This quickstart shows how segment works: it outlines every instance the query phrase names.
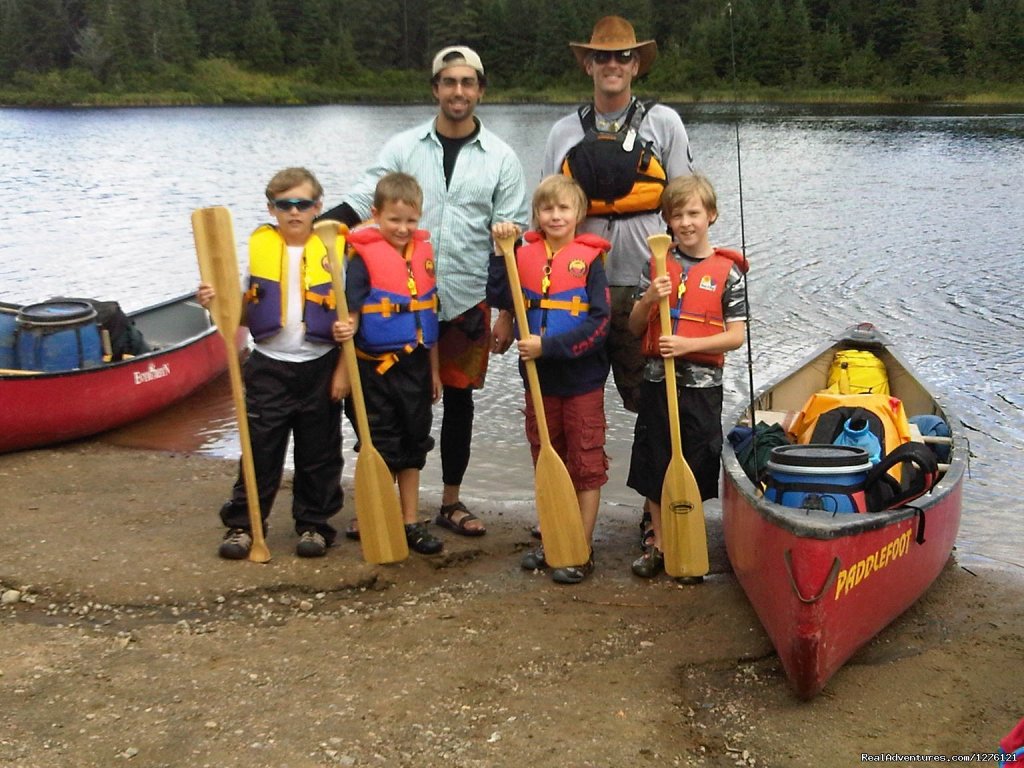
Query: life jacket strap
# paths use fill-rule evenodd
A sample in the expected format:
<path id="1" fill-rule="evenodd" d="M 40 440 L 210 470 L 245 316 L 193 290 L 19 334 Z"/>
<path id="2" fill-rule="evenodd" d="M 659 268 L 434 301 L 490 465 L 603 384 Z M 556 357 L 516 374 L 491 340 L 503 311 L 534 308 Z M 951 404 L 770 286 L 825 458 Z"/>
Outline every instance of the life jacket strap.
<path id="1" fill-rule="evenodd" d="M 378 364 L 374 370 L 381 376 L 399 361 L 401 356 L 410 354 L 417 349 L 418 345 L 411 344 L 407 344 L 400 350 L 376 354 L 368 353 L 356 348 L 356 354 L 358 358 L 370 361 L 376 361 Z"/>
<path id="2" fill-rule="evenodd" d="M 432 310 L 436 312 L 438 307 L 438 299 L 436 294 L 427 300 L 415 299 L 408 302 L 394 302 L 386 297 L 376 304 L 364 304 L 361 310 L 362 314 L 380 314 L 385 318 L 405 312 L 414 312 L 426 310 Z"/>
<path id="3" fill-rule="evenodd" d="M 540 299 L 532 299 L 526 300 L 525 304 L 528 309 L 548 309 L 563 310 L 568 312 L 574 317 L 589 311 L 589 303 L 582 301 L 579 296 L 574 296 L 571 301 L 557 300 L 544 298 Z"/>
<path id="4" fill-rule="evenodd" d="M 334 311 L 336 306 L 334 294 L 332 290 L 328 295 L 323 295 L 310 291 L 306 291 L 305 296 L 305 300 L 310 303 L 316 304 L 327 310 Z"/>

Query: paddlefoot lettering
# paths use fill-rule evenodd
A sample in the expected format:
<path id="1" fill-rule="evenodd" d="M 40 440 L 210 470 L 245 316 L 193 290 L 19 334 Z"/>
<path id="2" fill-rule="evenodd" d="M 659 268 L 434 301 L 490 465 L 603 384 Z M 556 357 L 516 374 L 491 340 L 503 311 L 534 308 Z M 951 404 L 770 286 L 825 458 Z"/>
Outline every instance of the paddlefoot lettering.
<path id="1" fill-rule="evenodd" d="M 169 363 L 165 363 L 158 367 L 152 361 L 146 371 L 137 371 L 133 373 L 134 383 L 138 385 L 150 382 L 170 375 L 171 371 Z"/>
<path id="2" fill-rule="evenodd" d="M 903 534 L 881 547 L 878 551 L 859 561 L 850 567 L 841 571 L 838 576 L 835 595 L 837 600 L 872 574 L 886 567 L 894 560 L 908 553 L 911 541 L 912 531 L 908 529 Z"/>

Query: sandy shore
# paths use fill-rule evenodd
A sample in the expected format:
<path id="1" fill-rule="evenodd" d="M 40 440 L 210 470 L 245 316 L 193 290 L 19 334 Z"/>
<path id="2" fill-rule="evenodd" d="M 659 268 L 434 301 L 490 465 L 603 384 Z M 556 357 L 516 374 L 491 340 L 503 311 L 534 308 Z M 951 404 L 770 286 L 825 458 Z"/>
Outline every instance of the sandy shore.
<path id="1" fill-rule="evenodd" d="M 133 450 L 86 442 L 61 448 L 0 456 L 0 629 L 0 766 L 224 766 L 623 766 L 644 765 L 855 766 L 863 754 L 944 755 L 991 751 L 1024 712 L 1019 670 L 1024 653 L 1024 618 L 1019 609 L 1024 585 L 1016 572 L 952 561 L 922 600 L 857 655 L 813 702 L 801 703 L 791 695 L 769 641 L 730 572 L 715 512 L 708 515 L 713 575 L 700 587 L 681 587 L 666 578 L 643 584 L 628 572 L 636 550 L 635 512 L 614 506 L 598 522 L 597 571 L 585 584 L 566 588 L 517 567 L 521 551 L 529 545 L 530 510 L 519 504 L 475 502 L 490 529 L 483 539 L 463 539 L 445 532 L 446 553 L 390 566 L 364 565 L 357 544 L 343 540 L 321 561 L 296 559 L 284 488 L 267 539 L 275 558 L 267 565 L 218 560 L 215 553 L 221 530 L 215 512 L 235 475 L 233 461 Z M 427 491 L 424 517 L 438 500 Z"/>

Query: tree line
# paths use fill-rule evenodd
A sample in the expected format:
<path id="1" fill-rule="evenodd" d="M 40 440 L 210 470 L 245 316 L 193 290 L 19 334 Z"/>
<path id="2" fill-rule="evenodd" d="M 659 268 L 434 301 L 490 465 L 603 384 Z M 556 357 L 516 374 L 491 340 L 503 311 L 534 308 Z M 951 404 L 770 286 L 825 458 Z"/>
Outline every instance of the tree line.
<path id="1" fill-rule="evenodd" d="M 269 0 L 0 0 L 0 86 L 32 88 L 48 78 L 69 78 L 86 90 L 190 89 L 197 68 L 210 61 L 224 62 L 247 74 L 304 79 L 328 88 L 360 88 L 370 92 L 392 82 L 423 84 L 431 56 L 441 46 L 461 42 L 480 50 L 492 87 L 528 92 L 584 84 L 566 43 L 588 40 L 594 20 L 612 12 L 632 20 L 640 39 L 656 38 L 660 56 L 647 80 L 653 91 L 695 95 L 732 89 L 859 89 L 976 90 L 1024 82 L 1024 0 L 620 0 L 616 3 L 570 0 L 304 0 L 288 3 Z"/>

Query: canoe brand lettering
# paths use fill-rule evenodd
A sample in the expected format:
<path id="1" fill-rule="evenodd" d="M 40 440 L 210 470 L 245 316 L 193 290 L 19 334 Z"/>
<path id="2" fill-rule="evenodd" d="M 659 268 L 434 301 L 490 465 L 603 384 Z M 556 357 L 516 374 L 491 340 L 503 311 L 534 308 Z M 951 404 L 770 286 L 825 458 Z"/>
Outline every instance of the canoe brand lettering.
<path id="1" fill-rule="evenodd" d="M 912 531 L 908 530 L 882 547 L 878 551 L 859 561 L 850 567 L 839 572 L 836 588 L 835 596 L 837 600 L 872 574 L 884 568 L 894 560 L 908 553 L 911 541 Z"/>
<path id="2" fill-rule="evenodd" d="M 169 363 L 165 363 L 157 367 L 154 363 L 150 363 L 148 369 L 144 371 L 137 371 L 133 373 L 135 384 L 144 384 L 170 375 L 171 371 Z"/>

